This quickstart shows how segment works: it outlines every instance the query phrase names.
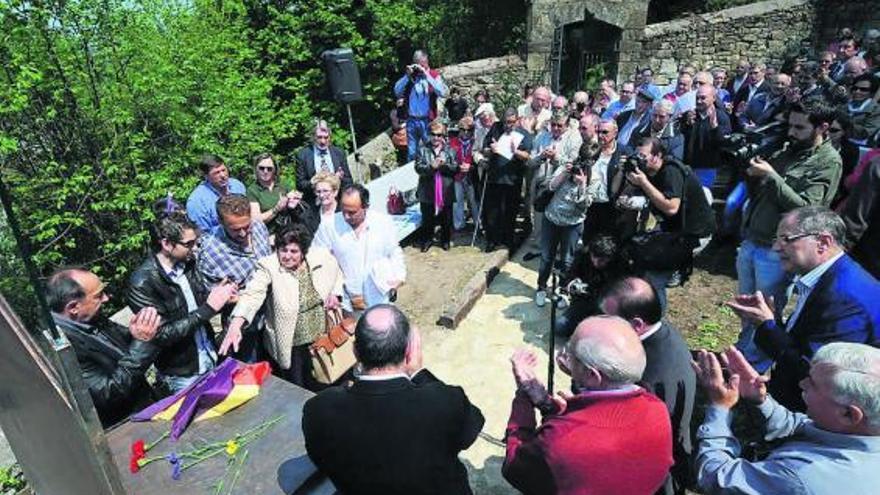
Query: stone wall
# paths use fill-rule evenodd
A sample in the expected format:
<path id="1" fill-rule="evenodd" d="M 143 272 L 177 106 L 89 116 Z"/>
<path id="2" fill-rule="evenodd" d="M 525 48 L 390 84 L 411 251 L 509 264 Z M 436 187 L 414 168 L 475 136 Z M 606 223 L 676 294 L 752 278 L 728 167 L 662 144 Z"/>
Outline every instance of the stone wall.
<path id="1" fill-rule="evenodd" d="M 685 62 L 693 63 L 699 68 L 709 68 L 716 66 L 732 68 L 740 58 L 763 61 L 769 64 L 781 65 L 785 51 L 802 45 L 811 46 L 815 42 L 814 28 L 816 24 L 817 9 L 812 0 L 770 0 L 707 14 L 690 16 L 686 18 L 646 26 L 637 59 L 654 69 L 658 81 L 667 81 L 675 77 L 678 65 Z M 828 1 L 828 4 L 838 5 L 845 2 Z"/>
<path id="2" fill-rule="evenodd" d="M 517 99 L 524 83 L 529 82 L 524 60 L 514 54 L 508 56 L 482 59 L 443 67 L 439 69 L 447 86 L 460 88 L 462 94 L 467 97 L 473 112 L 472 98 L 477 89 L 486 89 L 499 107 Z M 394 152 L 389 130 L 364 143 L 359 143 L 359 153 L 361 157 L 360 176 L 362 181 L 368 180 L 371 173 L 383 173 L 396 167 Z M 348 156 L 349 164 L 355 164 L 353 154 Z M 353 167 L 352 172 L 357 173 Z"/>
<path id="3" fill-rule="evenodd" d="M 850 0 L 846 1 L 832 0 L 821 0 L 817 6 L 817 18 L 816 33 L 820 46 L 823 50 L 834 38 L 838 29 L 845 26 L 853 28 L 855 33 L 860 37 L 868 28 L 875 28 L 880 29 L 880 0 Z"/>

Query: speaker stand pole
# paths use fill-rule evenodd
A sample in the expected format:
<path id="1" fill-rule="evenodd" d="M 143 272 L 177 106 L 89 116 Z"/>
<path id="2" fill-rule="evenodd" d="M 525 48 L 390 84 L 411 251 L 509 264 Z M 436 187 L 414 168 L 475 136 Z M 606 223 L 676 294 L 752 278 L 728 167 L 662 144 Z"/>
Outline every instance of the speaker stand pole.
<path id="1" fill-rule="evenodd" d="M 360 163 L 360 159 L 353 120 L 352 113 L 351 114 L 350 104 L 346 104 L 347 113 L 350 126 L 351 136 L 354 151 L 355 163 L 355 174 L 358 180 L 354 182 L 359 182 L 363 180 L 361 173 Z"/>

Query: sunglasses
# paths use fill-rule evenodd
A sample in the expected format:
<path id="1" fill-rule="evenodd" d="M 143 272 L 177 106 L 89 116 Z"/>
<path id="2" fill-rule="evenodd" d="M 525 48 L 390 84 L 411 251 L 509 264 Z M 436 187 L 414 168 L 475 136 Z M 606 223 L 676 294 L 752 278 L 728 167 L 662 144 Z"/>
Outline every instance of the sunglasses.
<path id="1" fill-rule="evenodd" d="M 774 239 L 777 241 L 784 244 L 790 244 L 802 238 L 819 235 L 821 232 L 807 232 L 805 233 L 793 234 L 778 236 Z"/>
<path id="2" fill-rule="evenodd" d="M 598 129 L 597 134 L 604 135 L 610 134 L 613 131 L 607 130 L 599 130 Z"/>
<path id="3" fill-rule="evenodd" d="M 192 249 L 196 244 L 198 239 L 194 239 L 186 242 L 176 241 L 173 242 L 176 244 L 182 246 L 188 249 Z"/>
<path id="4" fill-rule="evenodd" d="M 866 92 L 870 92 L 870 87 L 860 86 L 852 86 L 851 89 L 851 91 L 857 91 Z"/>
<path id="5" fill-rule="evenodd" d="M 433 137 L 443 137 L 446 135 L 442 133 L 431 133 L 429 134 Z"/>
<path id="6" fill-rule="evenodd" d="M 256 168 L 260 171 L 270 171 L 270 172 L 275 170 L 275 168 L 270 166 L 259 166 Z"/>

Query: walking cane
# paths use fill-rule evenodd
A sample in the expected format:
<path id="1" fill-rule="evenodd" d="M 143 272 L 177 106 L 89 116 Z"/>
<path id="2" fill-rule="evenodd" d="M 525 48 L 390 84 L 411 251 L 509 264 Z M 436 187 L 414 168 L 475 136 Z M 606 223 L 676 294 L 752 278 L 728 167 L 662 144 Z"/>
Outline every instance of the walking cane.
<path id="1" fill-rule="evenodd" d="M 475 245 L 476 238 L 481 224 L 481 219 L 484 212 L 484 202 L 486 189 L 487 184 L 486 184 L 488 175 L 487 171 L 484 171 L 482 184 L 482 188 L 478 214 L 474 221 L 475 225 L 474 232 L 472 237 L 471 248 Z"/>

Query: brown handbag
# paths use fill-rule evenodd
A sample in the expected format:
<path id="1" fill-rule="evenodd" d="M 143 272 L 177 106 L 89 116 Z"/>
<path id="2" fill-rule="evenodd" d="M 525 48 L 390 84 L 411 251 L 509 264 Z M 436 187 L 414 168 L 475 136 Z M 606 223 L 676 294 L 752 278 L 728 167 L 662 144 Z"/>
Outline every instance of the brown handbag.
<path id="1" fill-rule="evenodd" d="M 326 332 L 317 338 L 310 348 L 313 376 L 317 382 L 328 385 L 334 383 L 352 368 L 357 362 L 354 352 L 354 342 L 355 322 L 354 318 L 344 318 L 339 309 L 328 311 L 325 316 L 326 324 Z"/>

